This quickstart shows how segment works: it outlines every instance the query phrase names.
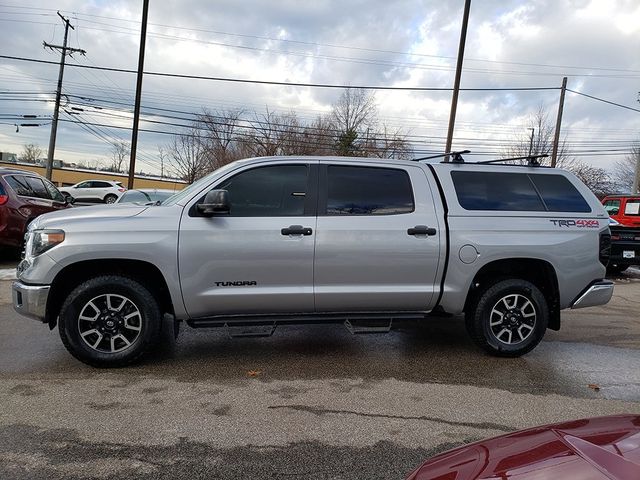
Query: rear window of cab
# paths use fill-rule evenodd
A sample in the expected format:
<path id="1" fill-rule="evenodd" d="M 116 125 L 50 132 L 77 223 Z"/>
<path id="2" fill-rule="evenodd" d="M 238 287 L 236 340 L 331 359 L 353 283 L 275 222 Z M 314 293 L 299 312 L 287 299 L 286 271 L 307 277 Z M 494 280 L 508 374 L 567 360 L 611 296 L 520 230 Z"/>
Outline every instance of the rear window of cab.
<path id="1" fill-rule="evenodd" d="M 570 181 L 562 175 L 501 172 L 453 171 L 451 174 L 459 204 L 466 210 L 511 211 L 538 211 L 588 213 L 593 210 L 580 193 Z"/>

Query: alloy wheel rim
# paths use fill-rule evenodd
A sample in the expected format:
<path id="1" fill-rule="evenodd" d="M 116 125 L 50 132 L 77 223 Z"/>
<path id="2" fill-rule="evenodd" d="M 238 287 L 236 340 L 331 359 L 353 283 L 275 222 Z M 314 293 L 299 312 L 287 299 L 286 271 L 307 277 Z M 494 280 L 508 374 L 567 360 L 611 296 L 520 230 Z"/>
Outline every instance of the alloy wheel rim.
<path id="1" fill-rule="evenodd" d="M 143 324 L 142 315 L 139 309 L 133 301 L 124 296 L 116 294 L 102 294 L 91 299 L 82 308 L 78 317 L 78 328 L 80 336 L 86 345 L 98 352 L 111 354 L 121 352 L 133 346 L 140 336 Z"/>
<path id="2" fill-rule="evenodd" d="M 493 336 L 499 341 L 504 344 L 511 345 L 515 345 L 523 342 L 530 337 L 535 328 L 537 317 L 536 309 L 530 299 L 523 295 L 519 294 L 509 294 L 499 299 L 493 307 L 489 316 L 489 326 Z"/>

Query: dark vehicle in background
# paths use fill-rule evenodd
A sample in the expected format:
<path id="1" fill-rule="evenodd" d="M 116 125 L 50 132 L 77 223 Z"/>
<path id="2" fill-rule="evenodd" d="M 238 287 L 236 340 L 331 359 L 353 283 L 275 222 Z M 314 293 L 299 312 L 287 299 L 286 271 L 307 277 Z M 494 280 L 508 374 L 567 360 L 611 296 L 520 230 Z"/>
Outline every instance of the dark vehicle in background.
<path id="1" fill-rule="evenodd" d="M 29 223 L 38 216 L 44 213 L 60 210 L 69 207 L 69 203 L 58 189 L 48 180 L 32 172 L 9 168 L 0 168 L 0 247 L 21 248 L 25 233 Z"/>
<path id="2" fill-rule="evenodd" d="M 607 271 L 616 274 L 625 271 L 629 266 L 640 265 L 640 195 L 609 195 L 602 200 L 603 205 L 612 220 L 610 227 L 611 231 L 611 254 Z"/>
<path id="3" fill-rule="evenodd" d="M 634 227 L 640 228 L 640 195 L 611 195 L 605 197 L 602 201 L 605 209 L 610 216 L 612 218 L 623 226 Z"/>
<path id="4" fill-rule="evenodd" d="M 407 477 L 407 480 L 454 480 L 507 479 L 530 480 L 554 479 L 563 480 L 623 480 L 640 479 L 640 415 L 619 415 L 578 420 L 532 428 L 474 443 L 443 453 L 429 460 Z"/>
<path id="5" fill-rule="evenodd" d="M 163 189 L 131 189 L 133 190 L 128 190 L 120 197 L 116 203 L 132 203 L 140 205 L 148 205 L 160 203 L 173 195 L 175 191 Z"/>
<path id="6" fill-rule="evenodd" d="M 611 244 L 609 263 L 606 270 L 610 273 L 616 274 L 624 272 L 629 267 L 635 265 L 640 265 L 640 227 L 636 228 L 622 225 L 610 218 Z"/>

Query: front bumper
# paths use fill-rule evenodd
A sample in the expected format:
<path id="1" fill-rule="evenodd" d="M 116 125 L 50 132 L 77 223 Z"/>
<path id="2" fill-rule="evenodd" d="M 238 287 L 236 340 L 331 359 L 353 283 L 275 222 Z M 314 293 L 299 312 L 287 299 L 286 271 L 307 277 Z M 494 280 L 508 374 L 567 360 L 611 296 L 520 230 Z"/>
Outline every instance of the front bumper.
<path id="1" fill-rule="evenodd" d="M 606 280 L 601 280 L 594 283 L 578 296 L 571 306 L 572 309 L 603 305 L 609 302 L 613 294 L 614 286 L 613 282 Z"/>
<path id="2" fill-rule="evenodd" d="M 12 290 L 13 304 L 15 311 L 24 316 L 43 322 L 45 322 L 45 318 L 47 301 L 50 289 L 49 285 L 26 285 L 18 281 L 12 283 Z"/>

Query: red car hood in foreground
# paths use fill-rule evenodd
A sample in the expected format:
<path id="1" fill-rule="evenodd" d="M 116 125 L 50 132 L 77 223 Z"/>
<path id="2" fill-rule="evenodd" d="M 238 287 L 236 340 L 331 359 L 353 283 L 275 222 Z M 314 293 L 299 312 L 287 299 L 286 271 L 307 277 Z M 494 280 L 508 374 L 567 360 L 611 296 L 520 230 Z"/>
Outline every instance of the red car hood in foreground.
<path id="1" fill-rule="evenodd" d="M 482 479 L 539 480 L 555 479 L 568 480 L 640 480 L 640 416 L 630 415 L 600 417 L 538 427 L 497 437 L 454 449 L 430 459 L 410 475 L 406 480 L 478 480 Z"/>

